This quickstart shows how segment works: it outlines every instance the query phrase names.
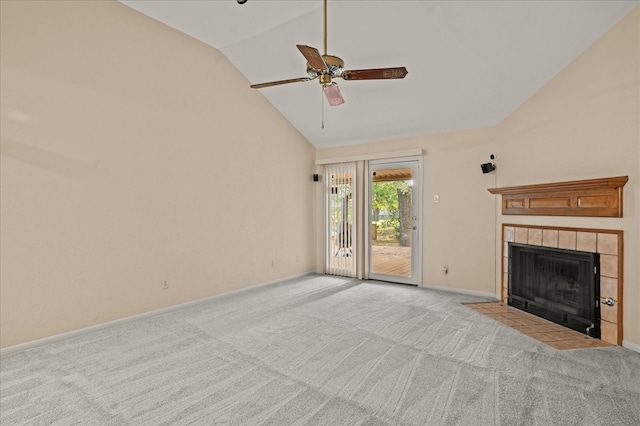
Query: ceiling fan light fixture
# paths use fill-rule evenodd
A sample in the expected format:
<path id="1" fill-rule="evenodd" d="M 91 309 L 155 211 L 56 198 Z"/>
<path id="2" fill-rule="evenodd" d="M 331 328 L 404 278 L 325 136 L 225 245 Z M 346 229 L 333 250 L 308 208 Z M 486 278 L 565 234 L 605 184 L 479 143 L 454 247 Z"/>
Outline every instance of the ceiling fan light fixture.
<path id="1" fill-rule="evenodd" d="M 331 106 L 337 106 L 343 104 L 344 100 L 342 96 L 339 88 L 337 84 L 332 82 L 323 86 L 323 90 L 328 101 Z"/>

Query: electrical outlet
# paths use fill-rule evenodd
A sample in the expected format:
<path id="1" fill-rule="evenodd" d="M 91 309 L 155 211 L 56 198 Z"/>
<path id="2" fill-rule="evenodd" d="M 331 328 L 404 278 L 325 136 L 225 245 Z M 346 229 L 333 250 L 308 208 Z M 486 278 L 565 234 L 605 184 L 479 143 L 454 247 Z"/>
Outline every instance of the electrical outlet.
<path id="1" fill-rule="evenodd" d="M 161 289 L 165 290 L 170 288 L 170 281 L 168 279 L 164 279 L 160 281 Z"/>
<path id="2" fill-rule="evenodd" d="M 448 272 L 448 264 L 444 264 L 442 268 L 442 272 L 443 274 L 447 274 Z"/>
<path id="3" fill-rule="evenodd" d="M 272 267 L 276 267 L 276 260 L 274 259 L 272 259 Z"/>
<path id="4" fill-rule="evenodd" d="M 433 198 L 434 203 L 436 203 L 440 202 L 440 200 L 439 195 L 434 195 Z"/>

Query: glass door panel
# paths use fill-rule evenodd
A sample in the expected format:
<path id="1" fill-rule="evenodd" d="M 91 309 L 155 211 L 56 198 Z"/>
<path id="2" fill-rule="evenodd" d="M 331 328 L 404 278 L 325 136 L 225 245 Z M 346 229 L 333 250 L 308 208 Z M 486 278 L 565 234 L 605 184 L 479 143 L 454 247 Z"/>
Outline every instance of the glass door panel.
<path id="1" fill-rule="evenodd" d="M 355 252 L 356 221 L 354 196 L 355 168 L 355 163 L 341 163 L 325 165 L 326 186 L 325 190 L 327 207 L 326 216 L 326 235 L 325 270 L 326 274 L 355 277 L 356 273 Z"/>
<path id="2" fill-rule="evenodd" d="M 369 173 L 369 209 L 370 213 L 369 264 L 369 276 L 374 279 L 411 284 L 417 284 L 420 269 L 419 246 L 419 220 L 420 216 L 419 187 L 419 164 L 417 160 L 397 162 L 370 162 Z"/>

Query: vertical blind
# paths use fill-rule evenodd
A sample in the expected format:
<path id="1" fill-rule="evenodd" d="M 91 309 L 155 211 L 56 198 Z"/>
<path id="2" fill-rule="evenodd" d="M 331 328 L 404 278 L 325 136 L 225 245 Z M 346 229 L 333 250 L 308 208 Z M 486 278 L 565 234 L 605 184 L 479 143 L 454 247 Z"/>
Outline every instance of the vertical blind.
<path id="1" fill-rule="evenodd" d="M 356 240 L 355 232 L 356 228 L 355 201 L 355 185 L 356 167 L 355 162 L 325 165 L 325 180 L 326 212 L 325 273 L 333 275 L 356 277 L 355 250 L 354 244 Z"/>

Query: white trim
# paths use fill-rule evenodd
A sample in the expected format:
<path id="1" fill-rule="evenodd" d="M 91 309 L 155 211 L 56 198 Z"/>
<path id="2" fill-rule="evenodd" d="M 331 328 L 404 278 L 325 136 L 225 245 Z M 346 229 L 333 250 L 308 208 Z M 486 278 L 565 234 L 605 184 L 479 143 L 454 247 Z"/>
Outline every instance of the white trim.
<path id="1" fill-rule="evenodd" d="M 364 227 L 362 246 L 362 251 L 363 255 L 361 256 L 362 262 L 362 279 L 366 280 L 370 280 L 370 261 L 371 243 L 370 245 L 372 234 L 370 200 L 371 195 L 370 168 L 370 161 L 363 161 L 363 172 L 362 176 L 363 188 L 362 207 Z"/>
<path id="2" fill-rule="evenodd" d="M 445 287 L 429 285 L 420 285 L 417 287 L 427 289 L 443 291 L 473 296 L 487 297 L 495 301 L 500 301 L 499 297 L 492 293 L 481 292 L 477 291 Z"/>
<path id="3" fill-rule="evenodd" d="M 421 148 L 417 148 L 388 152 L 368 154 L 357 155 L 316 160 L 315 165 L 322 165 L 336 163 L 352 162 L 357 161 L 378 160 L 390 158 L 422 156 L 424 152 Z"/>
<path id="4" fill-rule="evenodd" d="M 622 344 L 623 347 L 634 351 L 640 353 L 640 344 L 634 343 L 623 339 Z"/>
<path id="5" fill-rule="evenodd" d="M 220 297 L 224 297 L 265 286 L 272 285 L 289 280 L 298 278 L 309 275 L 315 274 L 313 271 L 265 282 L 255 285 L 187 302 L 119 319 L 54 335 L 20 344 L 0 349 L 0 358 L 30 349 L 52 343 L 68 339 L 134 321 L 168 313 L 210 301 Z"/>

